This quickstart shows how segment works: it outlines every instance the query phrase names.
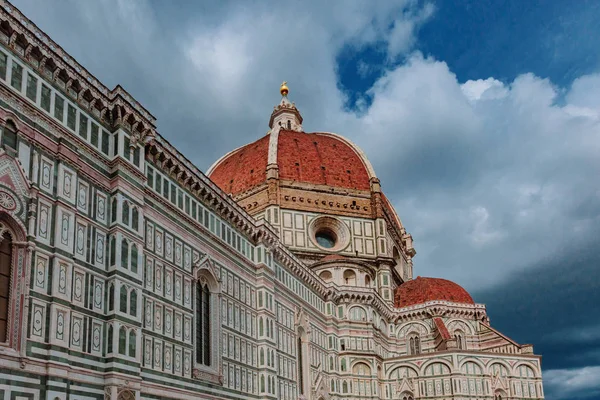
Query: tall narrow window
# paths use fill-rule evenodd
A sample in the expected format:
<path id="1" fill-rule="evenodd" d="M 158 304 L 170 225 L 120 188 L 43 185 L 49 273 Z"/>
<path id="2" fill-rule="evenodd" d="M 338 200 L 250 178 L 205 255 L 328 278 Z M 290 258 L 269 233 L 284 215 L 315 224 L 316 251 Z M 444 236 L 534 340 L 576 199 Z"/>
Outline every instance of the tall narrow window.
<path id="1" fill-rule="evenodd" d="M 68 104 L 67 109 L 67 127 L 73 131 L 74 133 L 76 129 L 76 121 L 77 111 L 75 107 L 70 104 Z"/>
<path id="2" fill-rule="evenodd" d="M 32 75 L 28 73 L 27 76 L 26 90 L 26 94 L 27 98 L 28 98 L 34 102 L 36 102 L 37 92 L 37 78 Z"/>
<path id="3" fill-rule="evenodd" d="M 120 288 L 119 310 L 124 313 L 128 312 L 127 311 L 128 295 L 128 291 L 126 286 L 122 285 Z"/>
<path id="4" fill-rule="evenodd" d="M 112 353 L 113 349 L 113 326 L 111 325 L 108 326 L 107 339 L 107 354 Z"/>
<path id="5" fill-rule="evenodd" d="M 136 273 L 137 273 L 138 269 L 138 253 L 137 246 L 134 244 L 132 244 L 131 255 L 131 272 Z"/>
<path id="6" fill-rule="evenodd" d="M 125 327 L 121 327 L 119 331 L 119 339 L 118 350 L 119 354 L 121 354 L 126 355 L 126 342 L 127 336 L 126 329 Z"/>
<path id="7" fill-rule="evenodd" d="M 54 116 L 57 119 L 62 122 L 64 118 L 64 99 L 59 96 L 55 94 Z"/>
<path id="8" fill-rule="evenodd" d="M 123 239 L 122 238 L 121 253 L 121 267 L 126 269 L 128 268 L 129 246 L 127 240 Z"/>
<path id="9" fill-rule="evenodd" d="M 2 137 L 2 144 L 7 147 L 9 147 L 16 150 L 17 146 L 17 131 L 16 127 L 12 121 L 8 121 L 5 126 Z"/>
<path id="10" fill-rule="evenodd" d="M 15 89 L 20 92 L 21 90 L 23 75 L 23 67 L 13 61 L 12 66 L 11 86 Z"/>
<path id="11" fill-rule="evenodd" d="M 408 354 L 411 355 L 416 355 L 421 353 L 420 346 L 420 340 L 419 336 L 411 336 L 409 340 L 408 346 L 409 346 L 408 350 Z"/>
<path id="12" fill-rule="evenodd" d="M 115 265 L 116 261 L 116 241 L 114 236 L 113 235 L 110 239 L 110 266 Z"/>
<path id="13" fill-rule="evenodd" d="M 111 206 L 111 221 L 114 222 L 116 221 L 117 217 L 117 199 L 115 198 L 113 198 Z"/>
<path id="14" fill-rule="evenodd" d="M 109 145 L 110 137 L 106 131 L 102 130 L 102 152 L 107 155 L 109 154 Z"/>
<path id="15" fill-rule="evenodd" d="M 108 310 L 111 311 L 114 309 L 114 294 L 115 296 L 114 289 L 114 285 L 112 284 L 109 285 L 108 296 Z"/>
<path id="16" fill-rule="evenodd" d="M 196 362 L 207 366 L 211 366 L 211 341 L 210 296 L 210 292 L 207 284 L 197 283 L 196 304 Z"/>
<path id="17" fill-rule="evenodd" d="M 297 341 L 297 350 L 298 374 L 299 390 L 300 394 L 304 394 L 304 380 L 303 361 L 302 340 L 302 336 L 298 336 Z"/>
<path id="18" fill-rule="evenodd" d="M 78 132 L 80 136 L 87 140 L 88 136 L 88 119 L 84 114 L 80 113 L 79 116 L 79 132 Z"/>
<path id="19" fill-rule="evenodd" d="M 133 289 L 130 294 L 129 307 L 129 314 L 133 316 L 136 316 L 137 312 L 137 293 L 135 289 Z"/>
<path id="20" fill-rule="evenodd" d="M 124 203 L 123 201 L 122 219 L 122 223 L 126 225 L 129 225 L 129 204 L 126 200 Z"/>
<path id="21" fill-rule="evenodd" d="M 91 131 L 90 141 L 93 146 L 98 147 L 99 137 L 99 129 L 98 125 L 97 125 L 92 122 L 90 131 Z"/>
<path id="22" fill-rule="evenodd" d="M 43 84 L 41 86 L 41 107 L 49 113 L 50 113 L 51 109 L 51 89 L 47 86 Z"/>
<path id="23" fill-rule="evenodd" d="M 2 241 L 0 244 L 0 342 L 7 342 L 8 315 L 9 293 L 11 269 L 12 251 L 12 240 L 9 234 L 5 232 L 2 236 Z"/>
<path id="24" fill-rule="evenodd" d="M 7 66 L 7 57 L 4 53 L 0 52 L 0 77 L 2 80 L 6 80 Z"/>
<path id="25" fill-rule="evenodd" d="M 137 207 L 132 207 L 131 214 L 132 212 L 132 220 L 131 227 L 136 231 L 138 230 L 139 220 L 139 215 Z"/>
<path id="26" fill-rule="evenodd" d="M 136 335 L 134 330 L 132 329 L 129 333 L 129 356 L 132 357 L 136 357 Z"/>

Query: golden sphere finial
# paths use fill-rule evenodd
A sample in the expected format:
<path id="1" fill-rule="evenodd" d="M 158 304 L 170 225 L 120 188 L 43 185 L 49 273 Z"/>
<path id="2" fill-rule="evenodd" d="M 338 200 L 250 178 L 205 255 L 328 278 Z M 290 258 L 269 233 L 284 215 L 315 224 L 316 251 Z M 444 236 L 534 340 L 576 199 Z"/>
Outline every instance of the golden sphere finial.
<path id="1" fill-rule="evenodd" d="M 280 88 L 280 92 L 282 96 L 287 96 L 289 92 L 289 87 L 288 89 L 287 82 L 285 81 L 281 84 Z"/>

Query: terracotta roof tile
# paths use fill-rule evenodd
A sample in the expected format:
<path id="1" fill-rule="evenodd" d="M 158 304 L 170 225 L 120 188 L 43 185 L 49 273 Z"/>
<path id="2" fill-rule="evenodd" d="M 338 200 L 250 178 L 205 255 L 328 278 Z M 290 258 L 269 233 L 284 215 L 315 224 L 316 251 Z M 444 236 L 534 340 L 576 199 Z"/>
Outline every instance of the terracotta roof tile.
<path id="1" fill-rule="evenodd" d="M 429 301 L 438 300 L 462 303 L 475 304 L 472 298 L 466 290 L 459 285 L 451 281 L 438 278 L 429 278 L 417 277 L 416 279 L 405 282 L 396 289 L 395 296 L 395 307 L 405 307 L 417 304 L 421 304 Z"/>

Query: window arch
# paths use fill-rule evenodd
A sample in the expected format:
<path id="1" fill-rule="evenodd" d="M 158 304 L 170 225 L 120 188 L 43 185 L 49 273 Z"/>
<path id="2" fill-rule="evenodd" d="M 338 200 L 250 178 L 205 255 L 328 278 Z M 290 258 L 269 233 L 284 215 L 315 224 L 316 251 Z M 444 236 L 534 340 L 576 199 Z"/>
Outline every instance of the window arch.
<path id="1" fill-rule="evenodd" d="M 129 333 L 129 356 L 135 358 L 136 356 L 136 334 L 134 330 L 132 328 Z"/>
<path id="2" fill-rule="evenodd" d="M 366 321 L 366 312 L 363 308 L 358 306 L 355 306 L 349 309 L 349 319 L 355 321 Z"/>
<path id="3" fill-rule="evenodd" d="M 117 217 L 117 198 L 113 198 L 111 205 L 111 221 L 114 222 L 116 221 Z"/>
<path id="4" fill-rule="evenodd" d="M 126 345 L 127 335 L 126 328 L 122 326 L 119 330 L 119 339 L 118 350 L 119 354 L 126 355 Z"/>
<path id="5" fill-rule="evenodd" d="M 126 239 L 124 238 L 123 237 L 121 244 L 121 267 L 125 269 L 129 268 L 128 267 L 129 253 L 129 245 Z"/>
<path id="6" fill-rule="evenodd" d="M 347 381 L 343 381 L 342 386 L 342 392 L 344 393 L 348 393 L 348 385 Z"/>
<path id="7" fill-rule="evenodd" d="M 457 330 L 456 332 L 455 330 L 455 337 L 457 345 L 457 348 L 460 350 L 465 350 L 467 349 L 466 344 L 465 334 L 461 330 Z"/>
<path id="8" fill-rule="evenodd" d="M 12 268 L 12 237 L 7 231 L 2 234 L 0 245 L 0 343 L 8 342 L 8 324 L 10 293 L 11 276 Z"/>
<path id="9" fill-rule="evenodd" d="M 110 239 L 110 264 L 111 266 L 115 265 L 116 261 L 116 240 L 114 236 L 111 236 Z"/>
<path id="10" fill-rule="evenodd" d="M 366 376 L 370 376 L 371 374 L 371 369 L 367 364 L 360 362 L 354 365 L 352 369 L 352 373 L 355 375 Z"/>
<path id="11" fill-rule="evenodd" d="M 323 270 L 325 271 L 320 272 L 319 276 L 323 281 L 327 283 L 332 281 L 333 277 L 331 272 L 327 270 Z"/>
<path id="12" fill-rule="evenodd" d="M 131 249 L 131 272 L 136 273 L 137 273 L 138 269 L 138 250 L 136 244 L 132 244 Z"/>
<path id="13" fill-rule="evenodd" d="M 120 289 L 119 310 L 119 311 L 123 313 L 127 313 L 128 299 L 128 289 L 125 285 L 121 285 Z"/>
<path id="14" fill-rule="evenodd" d="M 407 344 L 407 351 L 408 355 L 416 355 L 421 353 L 421 347 L 420 338 L 418 334 L 412 334 L 411 336 L 410 334 Z"/>
<path id="15" fill-rule="evenodd" d="M 108 310 L 110 311 L 114 310 L 114 301 L 115 291 L 114 284 L 112 283 L 109 284 L 108 293 Z"/>
<path id="16" fill-rule="evenodd" d="M 198 282 L 197 286 L 196 301 L 196 363 L 211 367 L 211 294 L 207 282 Z"/>
<path id="17" fill-rule="evenodd" d="M 371 279 L 369 275 L 365 275 L 365 287 L 370 287 L 371 285 Z"/>
<path id="18" fill-rule="evenodd" d="M 15 150 L 17 149 L 17 128 L 12 120 L 8 120 L 4 128 L 2 138 L 2 145 L 9 147 Z"/>
<path id="19" fill-rule="evenodd" d="M 356 284 L 356 274 L 353 270 L 349 269 L 346 269 L 343 274 L 344 284 L 347 285 L 355 286 Z"/>
<path id="20" fill-rule="evenodd" d="M 137 231 L 139 226 L 139 215 L 138 208 L 136 207 L 132 207 L 131 213 L 132 215 L 132 220 L 131 227 L 135 230 Z"/>
<path id="21" fill-rule="evenodd" d="M 408 392 L 404 392 L 400 395 L 400 399 L 403 400 L 414 400 L 412 393 Z"/>
<path id="22" fill-rule="evenodd" d="M 129 304 L 129 314 L 133 316 L 137 316 L 137 293 L 136 289 L 132 289 L 130 293 Z"/>
<path id="23" fill-rule="evenodd" d="M 106 349 L 107 354 L 108 354 L 112 353 L 113 349 L 113 341 L 114 339 L 113 326 L 111 325 L 108 326 L 107 339 L 107 351 Z"/>
<path id="24" fill-rule="evenodd" d="M 128 200 L 123 202 L 122 217 L 122 223 L 126 225 L 129 225 L 129 209 L 130 209 Z"/>

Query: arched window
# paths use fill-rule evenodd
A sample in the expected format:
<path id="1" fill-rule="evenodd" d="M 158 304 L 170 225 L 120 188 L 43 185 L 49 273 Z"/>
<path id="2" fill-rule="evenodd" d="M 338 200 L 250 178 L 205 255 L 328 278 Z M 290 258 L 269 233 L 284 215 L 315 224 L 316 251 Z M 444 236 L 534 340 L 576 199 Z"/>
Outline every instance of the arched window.
<path id="1" fill-rule="evenodd" d="M 260 382 L 261 387 L 261 389 L 260 387 L 261 392 L 265 392 L 265 379 L 264 375 L 261 375 L 261 384 Z"/>
<path id="2" fill-rule="evenodd" d="M 116 261 L 116 240 L 114 236 L 111 236 L 110 239 L 110 266 L 115 265 Z"/>
<path id="3" fill-rule="evenodd" d="M 131 252 L 131 272 L 136 273 L 137 273 L 138 269 L 138 250 L 136 245 L 132 243 Z"/>
<path id="4" fill-rule="evenodd" d="M 119 308 L 120 312 L 127 313 L 128 297 L 128 291 L 127 286 L 123 285 L 120 287 L 120 291 Z"/>
<path id="5" fill-rule="evenodd" d="M 108 354 L 112 353 L 113 349 L 113 337 L 114 335 L 113 330 L 113 326 L 111 325 L 108 326 L 107 339 L 107 354 Z"/>
<path id="6" fill-rule="evenodd" d="M 114 222 L 116 221 L 117 215 L 117 199 L 115 198 L 113 198 L 111 205 L 111 221 Z"/>
<path id="7" fill-rule="evenodd" d="M 17 149 L 17 129 L 14 123 L 9 120 L 6 124 L 3 132 L 2 139 L 2 145 L 11 148 L 15 150 Z"/>
<path id="8" fill-rule="evenodd" d="M 366 312 L 362 307 L 354 306 L 349 311 L 349 319 L 355 321 L 366 321 Z"/>
<path id="9" fill-rule="evenodd" d="M 275 367 L 275 352 L 271 352 L 271 366 L 274 367 Z"/>
<path id="10" fill-rule="evenodd" d="M 111 311 L 114 309 L 114 301 L 115 291 L 113 283 L 109 284 L 108 295 L 108 310 Z"/>
<path id="11" fill-rule="evenodd" d="M 412 394 L 408 392 L 404 392 L 400 395 L 400 399 L 403 400 L 414 400 L 414 398 Z"/>
<path id="12" fill-rule="evenodd" d="M 370 276 L 366 275 L 365 276 L 365 287 L 370 287 L 371 283 L 371 279 Z"/>
<path id="13" fill-rule="evenodd" d="M 263 366 L 264 364 L 264 358 L 265 360 L 264 353 L 264 348 L 261 348 L 260 351 L 260 365 Z"/>
<path id="14" fill-rule="evenodd" d="M 201 283 L 199 281 L 197 285 L 196 300 L 196 363 L 207 366 L 211 366 L 211 322 L 210 291 L 207 283 Z"/>
<path id="15" fill-rule="evenodd" d="M 122 223 L 126 225 L 129 225 L 129 203 L 126 201 L 123 202 L 122 219 Z"/>
<path id="16" fill-rule="evenodd" d="M 340 362 L 340 369 L 342 372 L 346 371 L 346 362 L 345 358 L 342 358 Z"/>
<path id="17" fill-rule="evenodd" d="M 138 230 L 139 222 L 139 215 L 137 207 L 132 207 L 132 222 L 131 227 L 135 230 L 137 231 Z"/>
<path id="18" fill-rule="evenodd" d="M 329 271 L 325 270 L 326 271 L 322 271 L 319 275 L 322 280 L 327 283 L 327 282 L 331 282 L 333 278 L 332 275 L 333 274 Z"/>
<path id="19" fill-rule="evenodd" d="M 459 330 L 458 329 L 455 333 L 455 336 L 457 344 L 457 348 L 460 350 L 466 350 L 466 343 L 465 336 L 463 332 Z"/>
<path id="20" fill-rule="evenodd" d="M 298 374 L 299 390 L 300 394 L 304 394 L 304 377 L 303 354 L 303 348 L 302 337 L 299 335 L 297 339 L 297 350 Z"/>
<path id="21" fill-rule="evenodd" d="M 3 343 L 7 341 L 8 319 L 9 311 L 10 287 L 12 263 L 12 238 L 8 232 L 4 232 L 1 239 L 0 246 L 0 342 Z"/>
<path id="22" fill-rule="evenodd" d="M 356 274 L 353 270 L 347 269 L 349 270 L 345 270 L 343 274 L 344 284 L 347 285 L 355 286 L 356 284 Z"/>
<path id="23" fill-rule="evenodd" d="M 334 364 L 335 366 L 333 357 L 330 357 L 329 360 L 329 369 L 330 371 L 334 371 L 335 369 Z"/>
<path id="24" fill-rule="evenodd" d="M 121 244 L 121 267 L 127 269 L 128 267 L 129 250 L 129 246 L 127 240 L 123 238 Z"/>
<path id="25" fill-rule="evenodd" d="M 125 327 L 121 327 L 119 331 L 119 343 L 118 350 L 119 354 L 127 355 L 126 354 L 126 340 L 127 336 L 126 329 Z"/>
<path id="26" fill-rule="evenodd" d="M 421 353 L 420 339 L 418 335 L 414 335 L 410 336 L 408 343 L 408 347 L 407 351 L 409 355 L 416 355 Z"/>
<path id="27" fill-rule="evenodd" d="M 342 392 L 344 393 L 348 393 L 348 386 L 347 381 L 344 381 L 342 385 Z"/>
<path id="28" fill-rule="evenodd" d="M 132 289 L 130 294 L 129 305 L 129 314 L 133 316 L 136 316 L 137 312 L 137 291 L 134 289 Z"/>
<path id="29" fill-rule="evenodd" d="M 261 316 L 259 319 L 259 336 L 263 336 L 264 332 L 264 324 L 263 319 Z"/>
<path id="30" fill-rule="evenodd" d="M 136 357 L 136 335 L 134 330 L 132 329 L 129 333 L 129 356 L 132 357 Z"/>

